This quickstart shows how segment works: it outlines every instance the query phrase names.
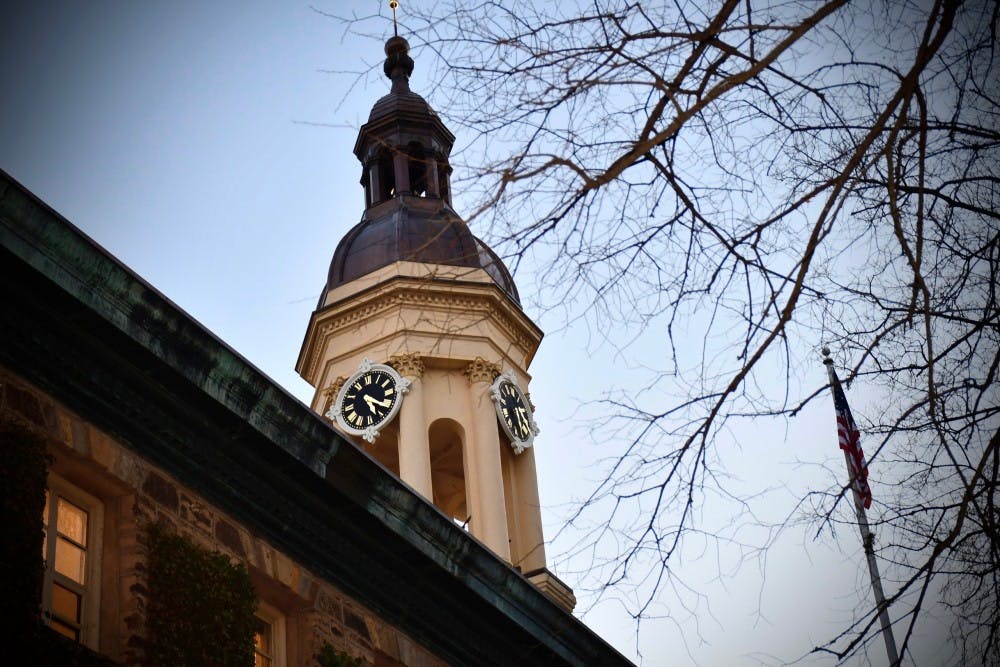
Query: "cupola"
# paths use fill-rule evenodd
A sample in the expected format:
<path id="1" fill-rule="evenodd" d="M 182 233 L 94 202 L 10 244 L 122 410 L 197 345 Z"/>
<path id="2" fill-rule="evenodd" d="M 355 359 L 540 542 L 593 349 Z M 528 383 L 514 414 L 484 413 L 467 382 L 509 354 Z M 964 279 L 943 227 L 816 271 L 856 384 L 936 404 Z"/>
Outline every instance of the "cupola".
<path id="1" fill-rule="evenodd" d="M 386 42 L 384 72 L 391 81 L 391 91 L 374 104 L 367 123 L 361 127 L 353 151 L 362 164 L 361 184 L 364 189 L 364 213 L 361 221 L 344 236 L 334 253 L 319 307 L 327 304 L 328 293 L 345 284 L 399 261 L 482 269 L 509 298 L 519 305 L 519 296 L 511 275 L 499 257 L 484 243 L 473 235 L 464 221 L 452 208 L 449 157 L 455 138 L 424 98 L 410 90 L 408 81 L 414 67 L 405 38 L 394 36 Z"/>

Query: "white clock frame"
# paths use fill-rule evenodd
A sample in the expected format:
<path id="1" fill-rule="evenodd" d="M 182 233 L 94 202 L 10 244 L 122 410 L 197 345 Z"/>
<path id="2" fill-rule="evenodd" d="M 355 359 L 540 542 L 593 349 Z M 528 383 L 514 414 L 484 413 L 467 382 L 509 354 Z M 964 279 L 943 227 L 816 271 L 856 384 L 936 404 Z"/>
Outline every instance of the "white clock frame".
<path id="1" fill-rule="evenodd" d="M 499 375 L 490 386 L 490 395 L 494 403 L 495 410 L 498 421 L 507 436 L 516 455 L 521 454 L 524 450 L 533 446 L 534 438 L 541 432 L 534 418 L 534 413 L 526 394 L 520 387 L 512 370 L 508 370 L 507 372 Z M 502 398 L 500 394 L 500 387 L 504 382 L 508 382 L 515 388 L 526 408 L 529 427 L 529 436 L 523 440 L 515 436 L 510 429 L 502 413 Z"/>
<path id="2" fill-rule="evenodd" d="M 325 416 L 336 422 L 339 428 L 350 434 L 362 437 L 368 443 L 374 443 L 380 432 L 381 427 L 390 422 L 395 418 L 401 408 L 405 394 L 409 391 L 411 384 L 410 380 L 402 377 L 395 369 L 388 365 L 375 363 L 365 357 L 357 370 L 343 384 L 339 391 L 335 400 Z M 377 424 L 361 429 L 352 426 L 343 419 L 342 408 L 347 392 L 359 378 L 371 371 L 379 371 L 384 372 L 393 378 L 399 395 L 386 417 Z"/>

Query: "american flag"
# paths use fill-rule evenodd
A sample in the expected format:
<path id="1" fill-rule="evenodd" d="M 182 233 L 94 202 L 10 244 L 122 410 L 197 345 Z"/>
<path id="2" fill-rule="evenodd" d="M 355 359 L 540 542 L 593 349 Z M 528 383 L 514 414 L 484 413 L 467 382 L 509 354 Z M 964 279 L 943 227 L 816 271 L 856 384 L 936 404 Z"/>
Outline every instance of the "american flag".
<path id="1" fill-rule="evenodd" d="M 831 365 L 830 370 L 838 434 L 839 447 L 845 452 L 856 498 L 862 502 L 865 509 L 870 508 L 872 497 L 871 491 L 867 481 L 868 475 L 868 470 L 863 451 L 860 445 L 860 434 L 855 423 L 843 390 L 835 372 Z"/>

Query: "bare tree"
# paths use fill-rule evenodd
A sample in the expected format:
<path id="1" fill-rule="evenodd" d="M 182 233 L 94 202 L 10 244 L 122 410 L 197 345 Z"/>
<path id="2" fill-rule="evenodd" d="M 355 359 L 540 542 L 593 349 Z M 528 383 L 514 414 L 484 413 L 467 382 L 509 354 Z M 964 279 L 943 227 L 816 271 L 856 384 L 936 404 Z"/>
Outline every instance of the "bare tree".
<path id="1" fill-rule="evenodd" d="M 1000 260 L 1000 113 L 996 69 L 998 3 L 950 0 L 787 3 L 749 0 L 642 2 L 595 0 L 591 2 L 442 2 L 421 16 L 409 5 L 402 17 L 410 43 L 438 53 L 419 62 L 435 70 L 434 104 L 474 142 L 467 150 L 463 191 L 478 193 L 474 219 L 515 267 L 546 266 L 540 305 L 598 323 L 616 345 L 629 345 L 631 332 L 665 320 L 664 356 L 647 393 L 609 395 L 602 419 L 607 431 L 628 435 L 602 482 L 571 518 L 595 521 L 579 550 L 614 555 L 593 565 L 606 585 L 635 587 L 633 614 L 640 619 L 670 584 L 677 552 L 700 530 L 698 507 L 731 490 L 716 447 L 733 424 L 749 419 L 789 419 L 826 392 L 817 352 L 824 343 L 836 349 L 846 381 L 857 379 L 878 392 L 882 410 L 866 416 L 866 452 L 882 483 L 875 510 L 879 553 L 894 574 L 888 591 L 903 655 L 929 595 L 949 606 L 958 660 L 1000 665 L 1000 510 L 996 504 L 1000 469 L 998 264 Z M 797 518 L 809 517 L 819 532 L 848 519 L 841 486 L 804 495 Z M 873 610 L 817 650 L 849 657 L 869 643 L 879 628 Z M 354 18 L 352 30 L 380 32 L 385 26 Z"/>

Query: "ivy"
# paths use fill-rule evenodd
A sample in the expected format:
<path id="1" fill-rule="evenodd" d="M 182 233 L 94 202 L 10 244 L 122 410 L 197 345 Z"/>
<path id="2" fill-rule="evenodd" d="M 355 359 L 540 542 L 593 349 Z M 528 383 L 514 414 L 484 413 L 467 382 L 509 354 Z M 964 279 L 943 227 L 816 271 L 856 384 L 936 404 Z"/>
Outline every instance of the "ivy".
<path id="1" fill-rule="evenodd" d="M 320 667 L 365 667 L 366 663 L 361 657 L 354 657 L 342 651 L 335 650 L 329 643 L 324 643 L 316 657 Z"/>
<path id="2" fill-rule="evenodd" d="M 148 563 L 147 576 L 148 587 L 146 664 L 150 667 L 245 667 L 253 664 L 254 615 L 258 601 L 248 574 L 244 566 L 234 565 L 222 554 L 201 548 L 186 538 L 172 533 L 161 523 L 152 523 L 147 530 Z"/>
<path id="3" fill-rule="evenodd" d="M 43 533 L 42 518 L 49 461 L 44 438 L 36 434 L 14 419 L 4 416 L 0 421 L 0 518 L 5 535 L 0 542 L 0 588 L 3 592 L 4 615 L 8 617 L 5 625 L 11 636 L 25 638 L 36 635 L 40 620 L 40 609 L 44 571 L 42 556 Z"/>

